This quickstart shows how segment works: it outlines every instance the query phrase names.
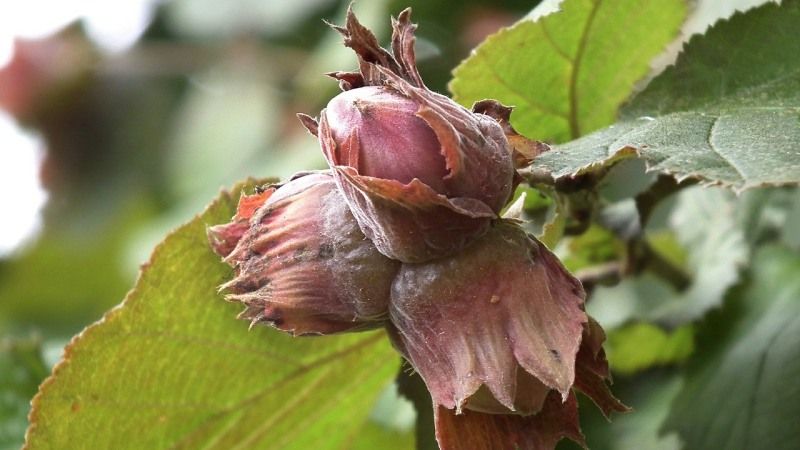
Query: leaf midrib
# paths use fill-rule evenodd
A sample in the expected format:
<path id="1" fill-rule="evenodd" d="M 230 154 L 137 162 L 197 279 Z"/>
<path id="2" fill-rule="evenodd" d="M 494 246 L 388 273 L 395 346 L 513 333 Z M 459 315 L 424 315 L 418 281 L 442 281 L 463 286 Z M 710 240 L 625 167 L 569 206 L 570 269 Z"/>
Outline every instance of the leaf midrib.
<path id="1" fill-rule="evenodd" d="M 584 53 L 588 43 L 588 36 L 600 6 L 602 0 L 592 0 L 592 8 L 581 32 L 581 35 L 573 63 L 573 69 L 570 74 L 569 85 L 569 96 L 570 108 L 568 120 L 572 140 L 581 136 L 581 132 L 579 120 L 578 107 L 579 107 L 577 90 L 578 78 Z"/>

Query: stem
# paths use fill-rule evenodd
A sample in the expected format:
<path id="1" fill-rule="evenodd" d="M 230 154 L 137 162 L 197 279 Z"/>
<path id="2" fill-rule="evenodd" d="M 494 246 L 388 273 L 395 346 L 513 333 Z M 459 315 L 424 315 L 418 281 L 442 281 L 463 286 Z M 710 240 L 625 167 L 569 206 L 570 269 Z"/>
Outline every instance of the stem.
<path id="1" fill-rule="evenodd" d="M 623 273 L 627 274 L 640 273 L 646 269 L 672 284 L 678 291 L 683 290 L 689 286 L 691 282 L 691 278 L 681 269 L 677 267 L 663 257 L 650 246 L 646 240 L 642 239 L 629 242 L 628 259 Z"/>
<path id="2" fill-rule="evenodd" d="M 696 179 L 685 179 L 678 183 L 672 175 L 660 175 L 652 186 L 646 191 L 638 195 L 635 199 L 640 218 L 641 229 L 644 229 L 652 213 L 661 200 L 682 189 L 697 183 Z"/>
<path id="3" fill-rule="evenodd" d="M 597 284 L 616 284 L 622 278 L 622 264 L 617 261 L 613 261 L 606 263 L 597 265 L 578 270 L 573 275 L 581 281 L 587 296 L 587 300 Z"/>
<path id="4" fill-rule="evenodd" d="M 658 275 L 662 278 L 668 281 L 679 290 L 684 290 L 690 285 L 691 279 L 685 272 L 668 261 L 655 252 L 650 245 L 643 241 L 642 243 L 643 255 L 645 262 L 645 268 Z"/>

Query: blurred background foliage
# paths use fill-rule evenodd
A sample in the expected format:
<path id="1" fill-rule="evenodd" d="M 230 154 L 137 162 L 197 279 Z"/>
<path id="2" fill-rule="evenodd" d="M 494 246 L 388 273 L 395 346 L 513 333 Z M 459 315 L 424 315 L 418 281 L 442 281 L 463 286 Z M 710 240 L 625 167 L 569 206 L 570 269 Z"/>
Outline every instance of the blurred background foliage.
<path id="1" fill-rule="evenodd" d="M 40 175 L 48 196 L 40 232 L 21 247 L 0 257 L 0 333 L 25 337 L 34 331 L 45 338 L 66 339 L 121 300 L 153 246 L 171 229 L 192 217 L 223 187 L 250 176 L 287 176 L 298 170 L 325 166 L 315 140 L 295 120 L 295 112 L 317 113 L 338 90 L 336 82 L 322 75 L 327 72 L 355 68 L 353 53 L 340 44 L 340 37 L 321 21 L 341 22 L 348 1 L 302 0 L 291 2 L 239 0 L 221 4 L 204 0 L 177 0 L 155 4 L 152 20 L 134 46 L 122 52 L 109 53 L 92 41 L 79 20 L 51 36 L 35 40 L 18 40 L 13 58 L 0 72 L 0 106 L 24 127 L 40 136 L 45 152 Z M 388 16 L 412 5 L 420 29 L 418 42 L 420 66 L 431 88 L 445 93 L 452 68 L 488 34 L 522 17 L 534 5 L 529 1 L 494 3 L 472 0 L 461 3 L 458 8 L 438 2 L 378 0 L 356 4 L 357 14 L 385 40 L 388 36 Z"/>
<path id="2" fill-rule="evenodd" d="M 219 190 L 249 176 L 287 176 L 298 170 L 325 166 L 316 141 L 295 119 L 296 111 L 315 115 L 338 90 L 337 83 L 323 73 L 357 67 L 352 52 L 342 46 L 340 36 L 321 22 L 342 23 L 349 0 L 239 0 L 224 2 L 205 0 L 133 0 L 114 6 L 95 6 L 108 11 L 111 24 L 81 16 L 46 35 L 16 39 L 11 57 L 0 69 L 0 115 L 13 117 L 18 127 L 33 138 L 33 148 L 17 148 L 4 144 L 8 169 L 27 152 L 41 150 L 39 181 L 46 195 L 38 226 L 27 231 L 25 238 L 0 251 L 0 449 L 19 447 L 27 424 L 28 402 L 70 338 L 119 302 L 133 285 L 139 266 L 168 231 L 197 214 Z M 451 70 L 487 35 L 523 17 L 537 2 L 518 0 L 499 3 L 474 0 L 461 1 L 457 8 L 447 2 L 371 0 L 354 5 L 359 17 L 385 41 L 389 33 L 389 16 L 410 5 L 420 26 L 417 41 L 420 67 L 430 88 L 445 93 Z M 368 435 L 386 439 L 384 428 L 407 430 L 414 413 L 390 391 L 379 400 Z M 112 48 L 96 28 L 120 26 L 128 9 L 147 9 L 137 40 L 126 48 Z M 7 195 L 31 206 L 35 194 L 6 178 L 0 182 Z M 68 7 L 43 0 L 27 9 L 57 10 Z M 11 26 L 3 20 L 14 20 L 14 6 L 3 6 L 0 27 Z M 22 221 L 8 206 L 2 217 Z M 408 442 L 408 437 L 395 430 L 397 442 Z M 371 441 L 367 435 L 358 445 Z"/>
<path id="3" fill-rule="evenodd" d="M 348 2 L 336 0 L 239 0 L 224 2 L 205 0 L 135 0 L 151 9 L 140 36 L 128 49 L 106 48 L 88 20 L 74 21 L 50 36 L 16 41 L 13 56 L 0 71 L 0 107 L 38 141 L 43 150 L 39 178 L 47 196 L 38 228 L 0 256 L 0 449 L 20 446 L 26 425 L 27 404 L 71 337 L 122 300 L 152 248 L 169 231 L 194 216 L 219 190 L 247 177 L 286 177 L 299 170 L 325 167 L 315 139 L 295 119 L 296 111 L 315 115 L 337 91 L 337 84 L 323 73 L 355 68 L 355 58 L 321 19 L 341 24 Z M 735 333 L 748 336 L 748 302 L 757 297 L 751 287 L 784 288 L 795 272 L 741 272 L 753 258 L 781 257 L 796 269 L 800 238 L 800 197 L 796 189 L 774 188 L 749 191 L 738 197 L 725 189 L 688 187 L 653 205 L 643 228 L 635 206 L 664 180 L 645 174 L 642 161 L 629 160 L 611 167 L 595 192 L 602 211 L 588 228 L 568 232 L 555 249 L 568 267 L 582 277 L 592 297 L 587 308 L 608 331 L 607 354 L 616 376 L 615 393 L 638 412 L 608 423 L 591 407 L 582 408 L 584 430 L 593 448 L 680 449 L 682 440 L 675 432 L 659 433 L 664 422 L 689 401 L 678 396 L 690 377 L 705 370 L 697 359 L 713 359 L 736 347 Z M 458 3 L 411 0 L 369 0 L 354 5 L 359 18 L 386 42 L 390 16 L 411 5 L 419 27 L 417 44 L 419 68 L 430 88 L 445 94 L 454 68 L 488 35 L 528 14 L 538 1 L 464 0 Z M 414 410 L 391 388 L 380 397 L 362 438 L 353 448 L 373 448 L 389 439 L 399 448 L 410 448 Z M 557 221 L 558 203 L 549 191 L 520 187 L 528 193 L 523 207 L 532 232 Z M 696 1 L 683 29 L 684 37 L 702 30 L 717 18 L 756 1 Z M 20 187 L 0 179 L 2 191 L 32 204 Z M 671 62 L 680 47 L 679 41 L 653 64 L 660 67 Z M 680 418 L 670 417 L 673 429 L 681 429 Z M 724 324 L 743 324 L 732 333 Z M 621 271 L 627 275 L 622 281 L 610 275 Z M 23 152 L 7 145 L 0 152 Z M 3 220 L 16 214 L 7 208 Z"/>

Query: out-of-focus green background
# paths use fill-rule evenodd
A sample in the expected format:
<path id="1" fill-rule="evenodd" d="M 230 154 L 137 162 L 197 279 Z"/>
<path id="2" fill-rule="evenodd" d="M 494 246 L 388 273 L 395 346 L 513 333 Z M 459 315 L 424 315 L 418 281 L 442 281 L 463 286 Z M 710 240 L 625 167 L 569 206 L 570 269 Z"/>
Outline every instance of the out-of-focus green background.
<path id="1" fill-rule="evenodd" d="M 204 0 L 136 0 L 107 2 L 41 1 L 9 2 L 0 7 L 0 197 L 3 205 L 0 245 L 0 383 L 5 384 L 0 402 L 0 448 L 15 448 L 22 442 L 27 404 L 71 337 L 121 301 L 133 284 L 139 266 L 168 231 L 197 214 L 221 189 L 247 177 L 287 176 L 298 170 L 324 167 L 316 142 L 295 119 L 296 111 L 316 115 L 339 87 L 323 73 L 356 68 L 354 53 L 342 46 L 340 36 L 321 21 L 341 23 L 349 2 L 336 0 L 234 0 L 223 2 Z M 451 70 L 487 35 L 521 18 L 537 4 L 537 0 L 436 2 L 414 0 L 365 0 L 353 5 L 361 20 L 387 42 L 390 16 L 411 5 L 419 27 L 417 44 L 420 69 L 430 88 L 445 93 Z M 13 31 L 27 25 L 11 48 Z"/>
<path id="2" fill-rule="evenodd" d="M 167 231 L 198 213 L 220 189 L 246 177 L 287 176 L 298 170 L 324 167 L 316 142 L 295 119 L 296 111 L 315 115 L 338 90 L 336 82 L 323 75 L 326 71 L 355 69 L 355 56 L 322 21 L 341 22 L 348 2 L 325 0 L 211 2 L 204 0 L 178 0 L 154 4 L 151 21 L 135 45 L 121 52 L 109 52 L 89 37 L 80 19 L 52 36 L 37 40 L 18 40 L 13 58 L 0 72 L 0 106 L 27 131 L 41 137 L 38 146 L 44 149 L 39 177 L 47 195 L 40 229 L 21 246 L 0 255 L 0 332 L 8 337 L 37 333 L 45 339 L 66 339 L 120 300 L 135 278 L 138 266 Z M 457 8 L 444 2 L 377 0 L 355 4 L 356 13 L 386 41 L 390 16 L 410 5 L 419 24 L 418 45 L 421 70 L 431 88 L 444 93 L 453 67 L 485 36 L 525 15 L 536 2 L 516 1 L 500 3 L 474 0 L 461 2 Z M 24 197 L 29 194 L 1 180 L 2 189 Z M 3 153 L 30 152 L 29 148 L 5 147 Z M 15 211 L 6 209 L 2 216 L 16 221 Z"/>

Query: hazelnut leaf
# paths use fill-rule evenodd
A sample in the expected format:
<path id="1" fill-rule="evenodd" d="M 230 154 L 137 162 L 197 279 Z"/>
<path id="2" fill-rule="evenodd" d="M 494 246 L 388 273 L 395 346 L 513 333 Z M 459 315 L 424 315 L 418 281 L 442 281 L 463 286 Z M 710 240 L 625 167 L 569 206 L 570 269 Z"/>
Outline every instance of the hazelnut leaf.
<path id="1" fill-rule="evenodd" d="M 706 185 L 721 185 L 739 191 L 763 186 L 794 185 L 800 183 L 800 127 L 797 122 L 800 111 L 800 59 L 793 56 L 800 53 L 800 40 L 796 39 L 796 31 L 800 25 L 800 1 L 786 1 L 780 5 L 769 3 L 716 24 L 705 35 L 693 37 L 685 46 L 676 63 L 653 80 L 622 112 L 623 120 L 610 127 L 554 148 L 533 161 L 534 166 L 551 174 L 557 180 L 607 165 L 621 157 L 639 154 L 645 161 L 649 170 L 673 175 L 677 179 L 696 178 Z"/>
<path id="2" fill-rule="evenodd" d="M 632 93 L 635 83 L 649 73 L 651 59 L 660 53 L 676 35 L 686 13 L 685 1 L 679 0 L 624 0 L 612 1 L 566 0 L 560 4 L 561 11 L 534 20 L 526 19 L 490 37 L 456 68 L 450 87 L 456 100 L 466 106 L 483 99 L 493 98 L 506 105 L 515 107 L 511 122 L 518 132 L 529 138 L 552 142 L 564 142 L 614 122 L 619 106 Z"/>
<path id="3" fill-rule="evenodd" d="M 683 386 L 674 402 L 663 431 L 677 431 L 688 448 L 723 448 L 736 449 L 759 448 L 782 449 L 796 448 L 800 438 L 800 429 L 795 425 L 800 412 L 800 404 L 797 400 L 797 378 L 800 368 L 800 281 L 797 275 L 800 270 L 800 259 L 795 252 L 775 246 L 767 246 L 756 253 L 749 279 L 743 289 L 735 291 L 722 311 L 709 317 L 698 334 L 698 348 L 689 365 Z"/>
<path id="4" fill-rule="evenodd" d="M 27 448 L 70 448 L 77 443 L 88 448 L 318 448 L 330 445 L 343 445 L 359 433 L 377 396 L 396 374 L 400 362 L 381 331 L 306 339 L 294 338 L 264 326 L 250 331 L 234 318 L 240 307 L 224 302 L 215 287 L 230 277 L 230 271 L 207 245 L 206 227 L 228 220 L 235 211 L 237 197 L 225 191 L 206 211 L 169 235 L 154 251 L 150 261 L 144 265 L 139 280 L 120 307 L 112 310 L 99 322 L 87 328 L 66 347 L 65 356 L 35 396 L 26 441 Z M 238 185 L 231 192 L 241 192 L 246 186 Z"/>

